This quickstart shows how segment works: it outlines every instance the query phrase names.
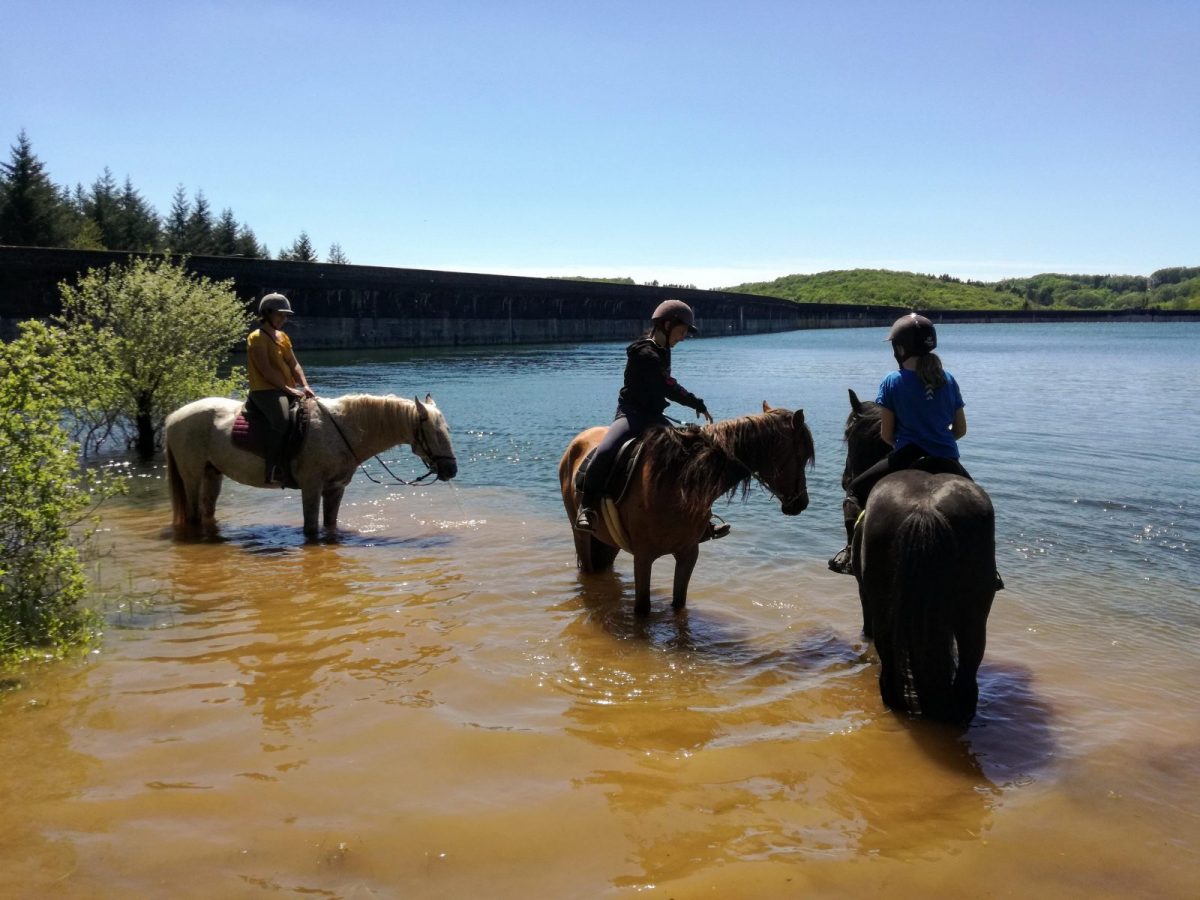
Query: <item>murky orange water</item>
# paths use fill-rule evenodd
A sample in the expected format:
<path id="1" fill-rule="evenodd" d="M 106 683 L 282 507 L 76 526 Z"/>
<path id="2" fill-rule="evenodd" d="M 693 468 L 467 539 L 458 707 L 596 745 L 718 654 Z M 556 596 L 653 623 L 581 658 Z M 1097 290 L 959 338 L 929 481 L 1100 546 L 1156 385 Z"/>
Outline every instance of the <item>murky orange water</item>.
<path id="1" fill-rule="evenodd" d="M 686 615 L 669 612 L 670 566 L 660 562 L 650 620 L 632 619 L 632 563 L 623 556 L 613 577 L 579 578 L 565 522 L 498 490 L 438 485 L 418 493 L 358 494 L 343 516 L 351 532 L 340 543 L 301 544 L 299 497 L 228 486 L 220 508 L 223 542 L 183 543 L 172 540 L 161 482 L 108 511 L 94 571 L 110 599 L 105 645 L 83 663 L 42 667 L 0 698 L 0 895 L 7 897 L 597 897 L 646 892 L 660 897 L 921 896 L 1194 896 L 1200 826 L 1194 804 L 1200 782 L 1199 660 L 1185 643 L 1145 671 L 1137 641 L 1122 643 L 1109 623 L 1054 616 L 1052 598 L 1079 588 L 1013 579 L 992 613 L 980 716 L 966 734 L 907 722 L 881 708 L 869 648 L 861 641 L 854 581 L 825 572 L 818 553 L 771 561 L 751 552 L 739 534 L 702 550 Z"/>

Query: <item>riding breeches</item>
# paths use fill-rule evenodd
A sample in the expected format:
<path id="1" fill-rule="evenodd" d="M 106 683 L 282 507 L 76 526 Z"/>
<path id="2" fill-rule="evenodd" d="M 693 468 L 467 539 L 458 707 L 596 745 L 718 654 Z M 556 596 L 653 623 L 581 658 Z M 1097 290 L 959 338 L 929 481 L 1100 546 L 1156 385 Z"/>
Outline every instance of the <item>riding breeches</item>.
<path id="1" fill-rule="evenodd" d="M 855 477 L 847 486 L 847 493 L 856 500 L 860 508 L 865 506 L 868 495 L 878 481 L 889 474 L 913 467 L 914 463 L 923 458 L 928 462 L 920 468 L 936 473 L 956 474 L 970 479 L 970 475 L 957 460 L 929 455 L 921 446 L 914 444 L 909 444 L 898 450 L 894 450 L 881 460 Z"/>
<path id="2" fill-rule="evenodd" d="M 285 442 L 289 428 L 289 413 L 292 397 L 288 392 L 281 389 L 249 391 L 248 399 L 266 420 L 269 430 L 266 452 L 267 470 L 269 474 L 272 467 L 283 463 L 282 456 Z"/>
<path id="3" fill-rule="evenodd" d="M 648 418 L 637 416 L 631 417 L 623 412 L 619 411 L 604 438 L 600 442 L 585 475 L 583 493 L 586 499 L 596 498 L 601 494 L 607 482 L 619 448 L 629 439 L 640 436 L 647 427 L 667 424 L 665 418 L 658 417 Z"/>

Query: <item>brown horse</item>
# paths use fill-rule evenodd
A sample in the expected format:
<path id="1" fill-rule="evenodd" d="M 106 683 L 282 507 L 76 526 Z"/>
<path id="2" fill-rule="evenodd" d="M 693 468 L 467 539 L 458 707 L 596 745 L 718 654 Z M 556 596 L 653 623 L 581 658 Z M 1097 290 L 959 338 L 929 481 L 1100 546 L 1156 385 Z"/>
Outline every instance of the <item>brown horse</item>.
<path id="1" fill-rule="evenodd" d="M 780 500 L 783 515 L 797 515 L 809 505 L 804 467 L 814 461 L 814 443 L 801 410 L 772 409 L 764 402 L 763 413 L 700 427 L 650 429 L 644 436 L 640 467 L 617 506 L 618 523 L 599 522 L 595 535 L 573 530 L 578 563 L 584 573 L 608 570 L 621 547 L 634 555 L 636 615 L 647 615 L 650 609 L 650 574 L 655 559 L 670 554 L 676 559 L 672 607 L 677 611 L 685 607 L 689 582 L 698 557 L 698 547 L 707 532 L 713 501 L 742 487 L 743 496 L 754 478 Z M 606 433 L 607 427 L 593 427 L 579 434 L 568 447 L 559 464 L 560 487 L 569 522 L 574 522 L 579 500 L 573 487 L 576 471 Z"/>
<path id="2" fill-rule="evenodd" d="M 985 649 L 987 620 L 996 589 L 994 510 L 988 494 L 968 477 L 922 470 L 918 467 L 886 475 L 873 489 L 852 538 L 852 564 L 859 586 L 864 635 L 873 640 L 880 660 L 880 692 L 885 705 L 936 720 L 966 723 L 974 716 L 978 698 L 977 674 Z M 876 403 L 862 401 L 850 390 L 851 411 L 845 427 L 847 454 L 844 484 L 882 457 L 889 448 L 880 440 L 880 410 Z"/>

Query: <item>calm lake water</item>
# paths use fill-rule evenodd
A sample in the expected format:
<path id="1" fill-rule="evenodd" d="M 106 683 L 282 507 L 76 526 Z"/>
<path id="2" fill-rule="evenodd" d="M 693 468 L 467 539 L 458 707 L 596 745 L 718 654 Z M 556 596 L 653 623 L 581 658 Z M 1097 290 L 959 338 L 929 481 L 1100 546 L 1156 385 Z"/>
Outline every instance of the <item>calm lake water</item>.
<path id="1" fill-rule="evenodd" d="M 703 547 L 684 615 L 670 613 L 670 560 L 658 563 L 649 620 L 632 618 L 632 561 L 622 554 L 612 576 L 580 578 L 556 484 L 556 462 L 574 432 L 609 420 L 624 361 L 621 344 L 333 355 L 299 352 L 318 393 L 433 393 L 452 427 L 462 475 L 450 485 L 390 489 L 357 477 L 347 493 L 342 540 L 304 545 L 298 494 L 227 486 L 218 509 L 222 539 L 194 544 L 173 540 L 161 468 L 139 470 L 131 496 L 105 510 L 98 554 L 89 564 L 110 626 L 101 649 L 81 662 L 40 667 L 0 697 L 0 896 L 343 897 L 850 896 L 1193 897 L 1200 858 L 1200 560 L 1199 324 L 942 326 L 941 356 L 963 385 L 970 430 L 962 445 L 964 462 L 996 502 L 999 566 L 1008 586 L 993 605 L 978 717 L 966 732 L 911 722 L 882 708 L 853 580 L 824 568 L 842 540 L 839 485 L 847 387 L 870 399 L 890 360 L 883 329 L 819 331 L 689 342 L 675 352 L 675 374 L 722 419 L 773 405 L 804 408 L 818 446 L 808 511 L 788 519 L 762 490 L 716 509 L 734 525 L 731 537 Z M 420 471 L 408 449 L 387 454 L 408 475 Z"/>

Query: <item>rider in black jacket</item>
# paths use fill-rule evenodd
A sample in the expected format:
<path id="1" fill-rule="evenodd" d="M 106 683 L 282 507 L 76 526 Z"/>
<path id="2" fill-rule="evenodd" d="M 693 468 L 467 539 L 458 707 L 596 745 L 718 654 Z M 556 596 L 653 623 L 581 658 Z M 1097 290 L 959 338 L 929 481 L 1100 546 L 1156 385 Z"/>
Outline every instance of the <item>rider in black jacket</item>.
<path id="1" fill-rule="evenodd" d="M 619 394 L 616 417 L 599 446 L 586 474 L 581 505 L 574 526 L 582 531 L 592 531 L 597 523 L 600 496 L 609 475 L 616 452 L 625 441 L 640 434 L 648 427 L 669 424 L 663 414 L 670 401 L 689 407 L 713 423 L 704 401 L 682 387 L 671 375 L 671 348 L 686 336 L 697 333 L 692 309 L 681 300 L 666 300 L 653 311 L 651 332 L 626 347 L 627 362 L 624 374 L 624 385 Z"/>

